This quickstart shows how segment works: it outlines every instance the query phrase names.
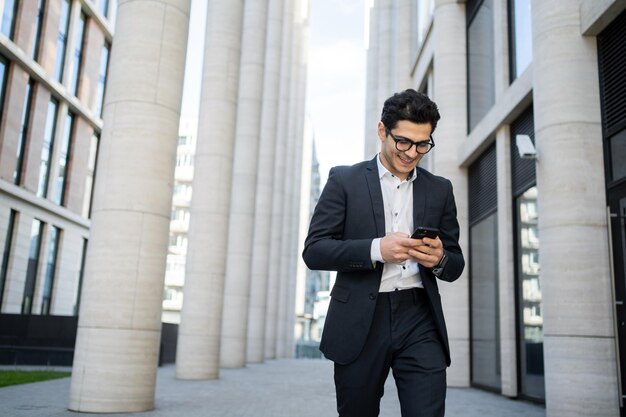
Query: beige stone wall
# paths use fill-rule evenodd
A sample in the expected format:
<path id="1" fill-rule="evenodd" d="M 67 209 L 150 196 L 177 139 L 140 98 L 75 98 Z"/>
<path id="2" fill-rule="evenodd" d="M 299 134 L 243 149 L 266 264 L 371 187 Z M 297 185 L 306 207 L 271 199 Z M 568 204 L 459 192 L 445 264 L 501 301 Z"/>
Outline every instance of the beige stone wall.
<path id="1" fill-rule="evenodd" d="M 102 48 L 106 39 L 102 30 L 95 20 L 88 19 L 85 29 L 85 43 L 83 47 L 83 60 L 81 77 L 79 81 L 79 94 L 78 98 L 90 109 L 95 109 L 96 105 L 96 96 L 99 80 L 100 61 Z"/>
<path id="2" fill-rule="evenodd" d="M 30 124 L 28 131 L 23 173 L 24 177 L 22 185 L 25 189 L 35 194 L 37 193 L 38 189 L 41 161 L 41 154 L 44 140 L 45 130 L 48 114 L 48 108 L 51 97 L 50 91 L 41 83 L 36 83 L 34 88 L 30 110 L 31 115 Z"/>
<path id="3" fill-rule="evenodd" d="M 16 168 L 16 157 L 18 145 L 18 139 L 21 128 L 21 121 L 24 105 L 25 92 L 28 81 L 28 74 L 18 66 L 13 66 L 8 72 L 5 93 L 3 113 L 11 116 L 2 118 L 0 128 L 0 137 L 2 141 L 0 145 L 0 178 L 6 181 L 13 183 L 13 175 Z"/>

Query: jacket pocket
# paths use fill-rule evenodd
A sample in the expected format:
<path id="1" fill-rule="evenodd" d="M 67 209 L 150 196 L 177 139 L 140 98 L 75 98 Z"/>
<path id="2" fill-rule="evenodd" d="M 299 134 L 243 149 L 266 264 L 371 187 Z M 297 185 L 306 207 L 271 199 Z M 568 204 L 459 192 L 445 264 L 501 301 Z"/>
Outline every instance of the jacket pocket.
<path id="1" fill-rule="evenodd" d="M 346 303 L 347 303 L 348 300 L 350 296 L 351 291 L 347 288 L 336 285 L 334 285 L 330 295 L 334 299 L 341 302 Z"/>

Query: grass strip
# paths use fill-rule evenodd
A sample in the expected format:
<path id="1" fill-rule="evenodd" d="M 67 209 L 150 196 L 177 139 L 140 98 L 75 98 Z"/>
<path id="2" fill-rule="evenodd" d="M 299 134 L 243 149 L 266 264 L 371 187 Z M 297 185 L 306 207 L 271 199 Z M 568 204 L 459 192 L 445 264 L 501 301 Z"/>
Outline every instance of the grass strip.
<path id="1" fill-rule="evenodd" d="M 35 371 L 13 370 L 0 370 L 0 387 L 37 382 L 61 378 L 67 377 L 71 375 L 71 372 L 53 371 L 40 371 L 42 370 Z"/>

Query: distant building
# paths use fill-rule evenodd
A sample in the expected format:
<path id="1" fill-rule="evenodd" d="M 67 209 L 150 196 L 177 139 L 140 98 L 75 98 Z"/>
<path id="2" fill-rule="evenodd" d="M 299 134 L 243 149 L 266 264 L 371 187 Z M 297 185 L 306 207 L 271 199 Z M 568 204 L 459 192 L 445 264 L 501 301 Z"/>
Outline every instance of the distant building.
<path id="1" fill-rule="evenodd" d="M 197 132 L 197 120 L 181 120 L 179 131 L 177 153 L 172 204 L 172 215 L 170 225 L 170 232 L 164 290 L 162 321 L 170 323 L 180 323 L 180 313 L 183 302 L 183 291 L 185 272 L 190 214 L 190 207 L 192 195 L 193 166 Z"/>
<path id="2" fill-rule="evenodd" d="M 442 117 L 433 135 L 436 146 L 421 165 L 451 180 L 455 190 L 462 244 L 467 262 L 463 276 L 455 283 L 438 282 L 449 331 L 452 359 L 447 382 L 452 386 L 477 386 L 513 397 L 545 401 L 547 416 L 624 416 L 626 391 L 626 332 L 625 323 L 626 197 L 626 3 L 622 1 L 553 0 L 486 0 L 446 1 L 376 0 L 370 9 L 365 154 L 370 159 L 377 151 L 376 127 L 384 99 L 395 92 L 410 87 L 428 94 L 438 104 Z"/>
<path id="3" fill-rule="evenodd" d="M 298 343 L 316 346 L 320 339 L 324 319 L 328 305 L 328 293 L 330 289 L 330 271 L 316 271 L 306 268 L 300 260 L 300 265 L 298 278 L 300 283 L 299 287 L 301 290 L 297 293 L 298 299 L 296 306 L 297 319 L 295 332 Z M 314 140 L 310 145 L 311 166 L 306 168 L 310 182 L 303 186 L 303 194 L 309 196 L 302 203 L 301 207 L 302 211 L 301 218 L 304 222 L 305 228 L 300 231 L 304 234 L 321 193 L 319 165 Z M 315 356 L 321 356 L 319 352 L 313 350 L 309 353 Z"/>

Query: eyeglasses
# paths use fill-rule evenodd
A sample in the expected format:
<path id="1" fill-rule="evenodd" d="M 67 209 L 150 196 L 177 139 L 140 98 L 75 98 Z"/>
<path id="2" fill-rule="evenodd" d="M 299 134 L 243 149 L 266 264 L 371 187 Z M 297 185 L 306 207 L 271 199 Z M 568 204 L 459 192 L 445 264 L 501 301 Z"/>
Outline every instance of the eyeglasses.
<path id="1" fill-rule="evenodd" d="M 431 134 L 429 140 L 415 142 L 406 138 L 401 137 L 397 137 L 391 133 L 390 129 L 386 129 L 387 133 L 395 142 L 395 146 L 398 151 L 405 152 L 409 151 L 414 145 L 416 147 L 416 151 L 420 154 L 425 154 L 429 152 L 435 145 L 434 140 Z"/>

